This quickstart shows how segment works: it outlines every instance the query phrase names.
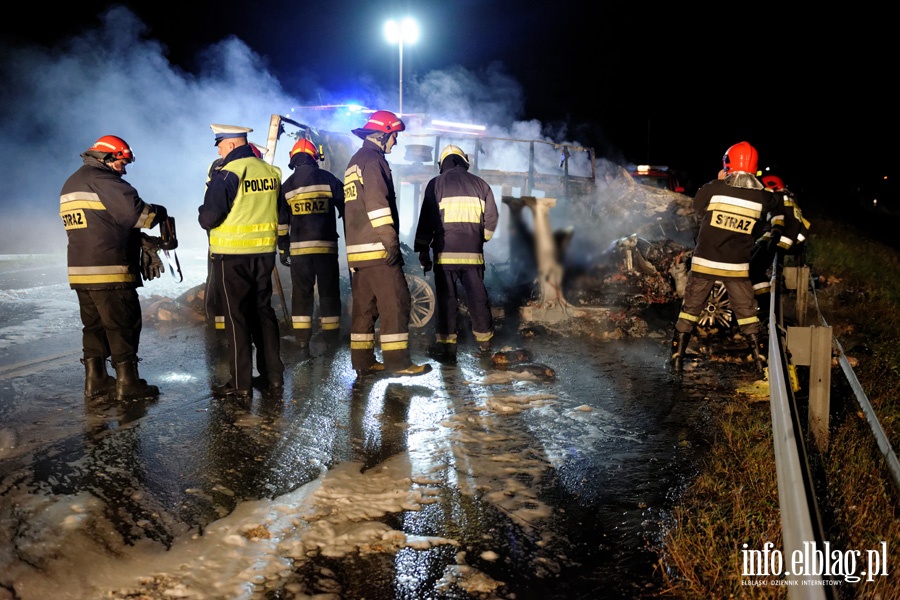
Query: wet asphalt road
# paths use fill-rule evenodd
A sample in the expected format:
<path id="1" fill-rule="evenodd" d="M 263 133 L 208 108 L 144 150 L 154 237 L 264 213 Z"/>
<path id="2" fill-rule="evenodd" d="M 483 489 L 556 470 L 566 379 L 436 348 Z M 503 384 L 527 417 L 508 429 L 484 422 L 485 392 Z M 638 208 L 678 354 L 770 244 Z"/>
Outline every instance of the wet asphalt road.
<path id="1" fill-rule="evenodd" d="M 268 581 L 259 598 L 299 598 L 335 590 L 315 588 L 325 569 L 340 589 L 333 598 L 541 598 L 635 598 L 656 596 L 662 584 L 655 551 L 666 513 L 692 475 L 696 457 L 702 453 L 710 398 L 729 394 L 725 373 L 698 375 L 691 385 L 677 385 L 663 367 L 668 340 L 655 336 L 624 340 L 600 340 L 589 323 L 522 329 L 514 315 L 499 320 L 495 347 L 526 348 L 535 362 L 554 368 L 557 377 L 548 381 L 510 376 L 487 356 L 474 355 L 471 337 L 463 335 L 457 364 L 442 364 L 424 356 L 430 337 L 427 327 L 412 333 L 413 358 L 431 363 L 435 370 L 422 377 L 355 380 L 346 345 L 328 353 L 316 337 L 311 359 L 302 361 L 289 336 L 283 337 L 282 354 L 287 367 L 284 398 L 255 397 L 248 405 L 211 397 L 210 386 L 228 376 L 221 336 L 201 322 L 148 323 L 142 341 L 140 374 L 163 391 L 157 400 L 119 405 L 108 400 L 84 401 L 76 296 L 62 282 L 64 269 L 37 268 L 37 274 L 26 266 L 23 271 L 3 268 L 0 326 L 0 542 L 15 550 L 27 528 L 18 509 L 27 498 L 90 495 L 100 500 L 112 528 L 126 545 L 147 541 L 172 549 L 249 501 L 282 497 L 342 464 L 357 463 L 367 472 L 402 454 L 428 461 L 433 500 L 415 510 L 392 511 L 379 520 L 409 536 L 438 536 L 458 542 L 421 550 L 307 556 L 278 581 Z M 462 550 L 470 566 L 497 583 L 490 591 L 444 584 L 448 566 L 458 562 Z M 16 562 L 16 569 L 0 569 L 0 593 L 17 593 L 24 552 L 12 551 L 1 557 Z"/>

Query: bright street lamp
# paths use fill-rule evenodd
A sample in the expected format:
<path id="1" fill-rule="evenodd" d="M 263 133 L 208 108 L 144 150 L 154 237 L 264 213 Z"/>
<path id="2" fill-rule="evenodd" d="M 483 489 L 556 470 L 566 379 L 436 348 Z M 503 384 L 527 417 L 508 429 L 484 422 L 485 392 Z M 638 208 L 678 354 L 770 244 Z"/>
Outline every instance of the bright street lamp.
<path id="1" fill-rule="evenodd" d="M 419 36 L 419 30 L 418 25 L 411 17 L 407 17 L 398 22 L 393 20 L 386 21 L 384 32 L 389 43 L 397 43 L 399 47 L 399 114 L 402 115 L 403 111 L 403 47 L 404 43 L 412 43 L 416 42 Z"/>

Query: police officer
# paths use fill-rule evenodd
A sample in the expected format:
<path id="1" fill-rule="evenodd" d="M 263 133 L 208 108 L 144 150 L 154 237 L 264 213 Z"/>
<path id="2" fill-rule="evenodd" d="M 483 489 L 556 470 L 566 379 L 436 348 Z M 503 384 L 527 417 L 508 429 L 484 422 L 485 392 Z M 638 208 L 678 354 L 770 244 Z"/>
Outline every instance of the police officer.
<path id="1" fill-rule="evenodd" d="M 160 390 L 139 377 L 137 362 L 142 323 L 141 308 L 137 290 L 142 284 L 142 259 L 147 268 L 143 274 L 146 279 L 156 278 L 163 269 L 157 255 L 159 239 L 143 235 L 140 230 L 154 227 L 167 218 L 167 210 L 163 206 L 147 203 L 141 199 L 136 189 L 123 179 L 127 165 L 135 161 L 135 153 L 121 137 L 104 134 L 82 155 L 83 165 L 68 178 L 62 188 L 60 198 L 60 215 L 68 237 L 68 275 L 70 287 L 77 292 L 83 326 L 83 363 L 85 367 L 85 398 L 94 398 L 113 392 L 118 401 L 154 398 Z M 115 379 L 109 376 L 104 363 L 110 357 L 116 373 Z"/>
<path id="2" fill-rule="evenodd" d="M 220 287 L 216 280 L 216 275 L 215 271 L 212 267 L 211 253 L 208 257 L 207 265 L 208 269 L 205 287 L 205 313 L 208 320 L 212 320 L 215 331 L 224 331 L 225 325 L 224 309 L 222 305 Z M 220 168 L 224 159 L 220 157 L 212 162 L 208 170 L 207 183 L 214 172 Z M 254 154 L 258 158 L 263 159 L 265 147 L 255 143 L 251 142 L 249 144 Z"/>
<path id="3" fill-rule="evenodd" d="M 415 237 L 414 250 L 418 252 L 420 264 L 426 272 L 434 266 L 436 291 L 436 341 L 431 350 L 436 357 L 453 359 L 456 355 L 457 337 L 458 283 L 464 287 L 473 334 L 480 351 L 490 350 L 493 328 L 490 303 L 484 281 L 484 243 L 490 240 L 498 224 L 498 211 L 491 188 L 484 180 L 468 171 L 470 165 L 468 157 L 457 145 L 447 145 L 441 152 L 439 160 L 440 174 L 427 183 Z M 434 251 L 433 264 L 428 248 Z"/>
<path id="4" fill-rule="evenodd" d="M 363 140 L 362 147 L 352 156 L 344 175 L 346 253 L 351 273 L 352 302 L 351 335 L 351 362 L 359 377 L 386 370 L 396 375 L 418 375 L 432 370 L 430 366 L 411 363 L 408 336 L 411 305 L 411 297 L 404 273 L 399 238 L 399 218 L 391 169 L 385 157 L 396 144 L 398 134 L 406 128 L 403 121 L 392 112 L 381 110 L 373 112 L 363 127 L 351 131 Z M 375 323 L 380 320 L 382 363 L 377 362 L 374 352 L 375 342 Z"/>
<path id="5" fill-rule="evenodd" d="M 213 124 L 212 128 L 222 164 L 210 173 L 203 204 L 199 209 L 198 223 L 209 233 L 210 252 L 224 306 L 225 330 L 230 352 L 230 380 L 213 388 L 214 396 L 250 399 L 254 385 L 271 396 L 282 392 L 284 366 L 281 360 L 278 323 L 271 302 L 273 290 L 272 283 L 277 236 L 277 208 L 281 185 L 281 171 L 258 157 L 246 139 L 251 129 L 237 126 Z M 254 346 L 256 350 L 256 367 L 260 377 L 252 378 Z"/>
<path id="6" fill-rule="evenodd" d="M 342 182 L 330 172 L 318 166 L 323 158 L 315 144 L 305 138 L 297 141 L 291 149 L 289 168 L 294 171 L 283 183 L 279 204 L 278 240 L 280 261 L 290 267 L 292 282 L 291 319 L 293 332 L 302 352 L 306 353 L 311 339 L 316 285 L 318 289 L 320 309 L 320 327 L 326 338 L 326 347 L 334 349 L 339 335 L 341 310 L 340 277 L 338 258 L 336 212 L 342 219 L 344 215 L 344 195 Z"/>
<path id="7" fill-rule="evenodd" d="M 677 373 L 682 370 L 685 351 L 694 328 L 698 322 L 705 303 L 716 281 L 723 281 L 740 330 L 747 338 L 754 361 L 761 371 L 764 367 L 764 354 L 760 353 L 759 333 L 761 328 L 749 273 L 750 263 L 755 246 L 754 231 L 760 221 L 769 216 L 773 235 L 779 235 L 784 226 L 783 205 L 780 197 L 765 188 L 756 176 L 758 161 L 757 149 L 744 141 L 730 147 L 723 157 L 724 178 L 713 180 L 701 187 L 693 199 L 693 209 L 702 219 L 687 281 L 681 310 L 675 325 L 670 364 Z"/>

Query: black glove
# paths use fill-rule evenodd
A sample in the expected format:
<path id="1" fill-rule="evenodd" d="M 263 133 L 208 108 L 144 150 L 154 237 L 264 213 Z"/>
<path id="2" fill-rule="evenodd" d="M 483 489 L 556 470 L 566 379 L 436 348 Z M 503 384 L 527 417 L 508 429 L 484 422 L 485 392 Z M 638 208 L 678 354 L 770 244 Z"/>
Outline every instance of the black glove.
<path id="1" fill-rule="evenodd" d="M 403 266 L 404 263 L 402 257 L 399 246 L 395 244 L 387 248 L 387 256 L 384 263 L 388 266 Z"/>
<path id="2" fill-rule="evenodd" d="M 142 244 L 141 255 L 141 273 L 143 281 L 148 281 L 160 277 L 165 270 L 163 264 L 158 255 L 159 250 L 158 246 L 146 245 Z"/>
<path id="3" fill-rule="evenodd" d="M 432 268 L 433 264 L 430 258 L 430 253 L 426 250 L 419 253 L 419 262 L 423 269 L 424 273 L 428 273 Z"/>
<path id="4" fill-rule="evenodd" d="M 782 236 L 782 230 L 774 228 L 770 232 L 770 236 L 767 243 L 767 250 L 772 257 L 780 249 L 778 244 Z"/>
<path id="5" fill-rule="evenodd" d="M 287 266 L 291 265 L 290 255 L 289 251 L 279 249 L 279 258 L 282 265 Z"/>
<path id="6" fill-rule="evenodd" d="M 163 206 L 159 205 L 151 204 L 151 208 L 155 215 L 153 222 L 154 226 L 161 223 L 165 221 L 168 217 L 167 209 Z"/>

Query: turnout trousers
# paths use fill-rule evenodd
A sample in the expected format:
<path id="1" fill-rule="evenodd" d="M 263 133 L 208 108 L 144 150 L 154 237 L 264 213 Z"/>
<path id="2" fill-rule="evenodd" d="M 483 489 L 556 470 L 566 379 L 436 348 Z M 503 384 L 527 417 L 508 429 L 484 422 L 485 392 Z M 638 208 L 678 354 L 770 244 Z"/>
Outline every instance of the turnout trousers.
<path id="1" fill-rule="evenodd" d="M 83 358 L 112 358 L 113 364 L 137 359 L 137 355 L 142 326 L 142 316 L 138 294 L 135 289 L 88 290 L 78 289 L 77 294 L 83 327 L 82 332 Z"/>
<path id="2" fill-rule="evenodd" d="M 379 338 L 385 370 L 395 371 L 407 368 L 411 363 L 409 347 L 409 327 L 411 299 L 405 276 L 400 266 L 377 265 L 357 269 L 352 274 L 351 360 L 353 369 L 358 371 L 367 369 L 376 362 L 374 351 L 375 345 L 375 322 L 380 322 L 380 333 Z"/>
<path id="3" fill-rule="evenodd" d="M 274 253 L 263 255 L 242 255 L 216 256 L 214 260 L 218 272 L 222 303 L 224 311 L 225 334 L 229 343 L 231 383 L 237 389 L 252 390 L 253 351 L 255 346 L 256 354 L 256 367 L 260 376 L 265 377 L 271 382 L 283 382 L 284 366 L 280 357 L 280 334 L 276 315 L 271 303 L 273 291 L 272 276 L 276 258 Z"/>
<path id="4" fill-rule="evenodd" d="M 341 304 L 338 256 L 334 254 L 292 255 L 290 268 L 292 283 L 291 310 L 292 330 L 297 340 L 308 343 L 311 337 L 315 304 L 315 291 L 318 286 L 320 327 L 323 332 L 338 332 L 340 328 Z"/>
<path id="5" fill-rule="evenodd" d="M 729 303 L 742 333 L 746 335 L 759 333 L 761 327 L 757 312 L 757 305 L 750 279 L 722 278 L 723 283 L 729 298 Z M 681 311 L 675 325 L 676 332 L 689 333 L 693 331 L 705 306 L 711 290 L 717 280 L 697 276 L 696 272 L 690 272 L 687 279 Z"/>
<path id="6" fill-rule="evenodd" d="M 484 282 L 484 266 L 461 266 L 436 264 L 434 268 L 436 293 L 436 321 L 435 328 L 437 344 L 455 344 L 457 340 L 457 318 L 459 303 L 458 286 L 463 286 L 473 334 L 477 342 L 488 342 L 493 336 L 493 327 L 491 309 L 488 295 Z"/>

